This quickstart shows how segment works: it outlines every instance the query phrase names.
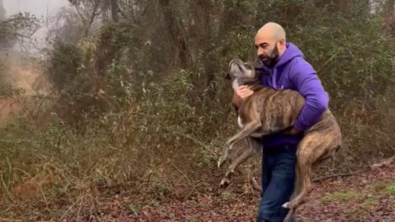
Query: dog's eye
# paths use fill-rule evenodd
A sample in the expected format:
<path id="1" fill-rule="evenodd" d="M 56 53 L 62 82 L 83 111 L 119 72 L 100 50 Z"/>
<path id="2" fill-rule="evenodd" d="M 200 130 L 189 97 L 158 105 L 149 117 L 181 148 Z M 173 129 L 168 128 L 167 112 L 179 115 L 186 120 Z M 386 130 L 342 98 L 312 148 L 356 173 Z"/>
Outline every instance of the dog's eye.
<path id="1" fill-rule="evenodd" d="M 237 64 L 238 67 L 241 72 L 243 70 L 241 65 L 239 64 Z"/>
<path id="2" fill-rule="evenodd" d="M 248 69 L 253 69 L 253 68 L 252 64 L 248 63 L 244 63 L 244 66 Z"/>

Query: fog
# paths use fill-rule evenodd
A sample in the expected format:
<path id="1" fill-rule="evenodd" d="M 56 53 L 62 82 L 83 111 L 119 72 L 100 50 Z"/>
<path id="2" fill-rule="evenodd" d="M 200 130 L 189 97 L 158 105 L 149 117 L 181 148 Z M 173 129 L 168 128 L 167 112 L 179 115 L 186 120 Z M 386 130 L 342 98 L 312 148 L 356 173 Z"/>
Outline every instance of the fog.
<path id="1" fill-rule="evenodd" d="M 49 22 L 47 19 L 48 16 L 54 16 L 62 7 L 66 7 L 69 5 L 67 0 L 3 0 L 3 4 L 6 11 L 6 16 L 8 17 L 11 15 L 16 14 L 20 12 L 29 12 L 39 18 L 43 17 L 43 23 L 41 24 L 41 28 L 37 31 L 33 37 L 37 39 L 36 48 L 29 48 L 29 52 L 33 53 L 37 53 L 45 44 L 45 39 L 48 29 Z M 14 49 L 17 50 L 21 50 L 17 43 Z"/>

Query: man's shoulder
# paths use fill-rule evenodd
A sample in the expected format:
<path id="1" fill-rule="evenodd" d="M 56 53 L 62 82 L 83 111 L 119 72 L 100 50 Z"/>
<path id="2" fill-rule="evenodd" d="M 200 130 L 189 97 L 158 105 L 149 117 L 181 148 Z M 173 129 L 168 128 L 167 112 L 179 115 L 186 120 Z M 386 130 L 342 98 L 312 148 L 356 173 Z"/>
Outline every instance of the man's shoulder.
<path id="1" fill-rule="evenodd" d="M 301 73 L 312 74 L 316 72 L 313 66 L 307 61 L 302 57 L 295 57 L 291 62 L 290 60 L 289 69 L 289 73 L 291 76 L 294 75 L 298 75 Z"/>

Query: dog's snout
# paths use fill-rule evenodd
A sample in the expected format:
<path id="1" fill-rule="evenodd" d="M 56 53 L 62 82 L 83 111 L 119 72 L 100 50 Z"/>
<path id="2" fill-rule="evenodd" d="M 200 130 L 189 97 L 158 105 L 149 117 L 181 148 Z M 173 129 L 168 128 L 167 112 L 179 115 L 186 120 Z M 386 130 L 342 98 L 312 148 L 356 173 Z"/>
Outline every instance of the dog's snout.
<path id="1" fill-rule="evenodd" d="M 232 60 L 231 61 L 229 65 L 231 66 L 236 65 L 240 66 L 238 65 L 242 64 L 242 61 L 239 59 L 234 59 Z"/>
<path id="2" fill-rule="evenodd" d="M 242 66 L 241 68 L 242 62 L 242 61 L 238 59 L 233 59 L 229 64 L 229 71 L 231 72 L 235 72 L 233 71 L 239 70 L 236 72 L 242 71 Z"/>

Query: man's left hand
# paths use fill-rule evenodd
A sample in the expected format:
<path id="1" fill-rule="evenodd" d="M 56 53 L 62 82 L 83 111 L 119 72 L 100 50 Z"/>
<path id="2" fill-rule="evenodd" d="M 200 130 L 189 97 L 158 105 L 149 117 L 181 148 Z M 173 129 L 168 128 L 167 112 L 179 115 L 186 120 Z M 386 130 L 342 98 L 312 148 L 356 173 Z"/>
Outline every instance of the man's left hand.
<path id="1" fill-rule="evenodd" d="M 294 128 L 291 128 L 293 129 L 284 132 L 284 134 L 291 135 L 295 135 L 301 133 L 299 131 Z"/>

